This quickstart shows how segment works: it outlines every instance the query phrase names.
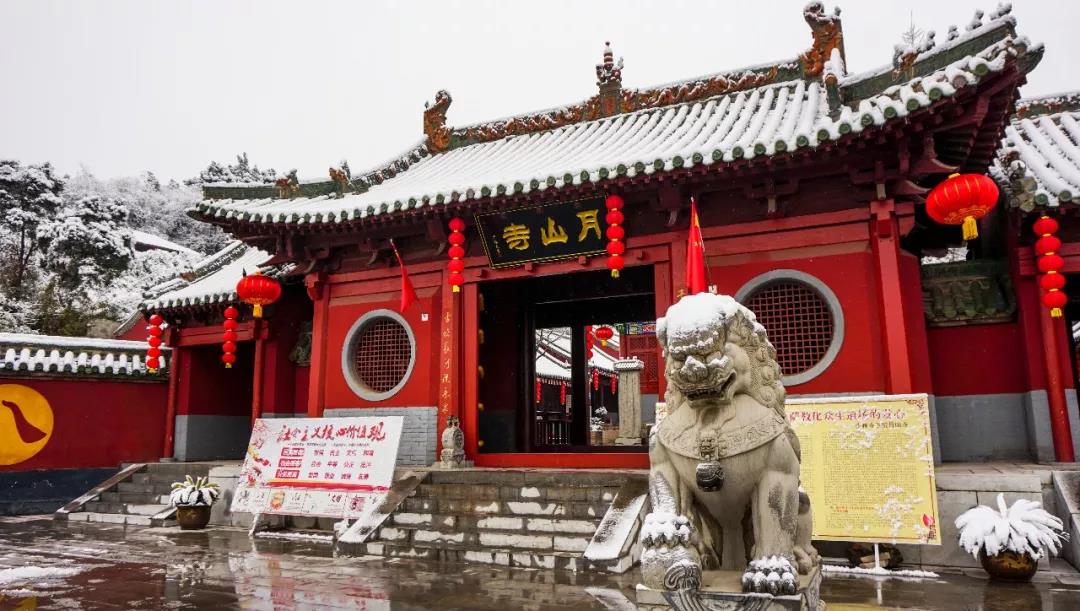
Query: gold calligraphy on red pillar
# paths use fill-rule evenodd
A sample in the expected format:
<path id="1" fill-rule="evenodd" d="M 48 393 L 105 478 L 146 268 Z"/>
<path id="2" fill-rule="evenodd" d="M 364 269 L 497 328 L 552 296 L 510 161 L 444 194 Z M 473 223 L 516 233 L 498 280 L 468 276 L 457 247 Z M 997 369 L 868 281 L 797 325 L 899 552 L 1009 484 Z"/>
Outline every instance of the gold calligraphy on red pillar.
<path id="1" fill-rule="evenodd" d="M 439 363 L 440 363 L 439 392 L 438 403 L 440 414 L 444 417 L 450 415 L 450 401 L 452 393 L 452 366 L 453 362 L 452 349 L 453 341 L 452 316 L 450 311 L 444 311 L 441 335 Z"/>

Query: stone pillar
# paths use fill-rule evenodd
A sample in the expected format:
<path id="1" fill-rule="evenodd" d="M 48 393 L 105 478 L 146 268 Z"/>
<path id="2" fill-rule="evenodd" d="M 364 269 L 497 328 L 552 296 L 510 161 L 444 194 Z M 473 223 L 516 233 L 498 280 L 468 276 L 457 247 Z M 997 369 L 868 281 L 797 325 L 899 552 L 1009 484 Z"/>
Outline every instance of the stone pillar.
<path id="1" fill-rule="evenodd" d="M 644 368 L 644 363 L 637 359 L 624 359 L 614 362 L 614 368 L 618 375 L 619 434 L 615 445 L 640 445 L 642 424 L 641 407 L 640 378 L 641 372 Z"/>

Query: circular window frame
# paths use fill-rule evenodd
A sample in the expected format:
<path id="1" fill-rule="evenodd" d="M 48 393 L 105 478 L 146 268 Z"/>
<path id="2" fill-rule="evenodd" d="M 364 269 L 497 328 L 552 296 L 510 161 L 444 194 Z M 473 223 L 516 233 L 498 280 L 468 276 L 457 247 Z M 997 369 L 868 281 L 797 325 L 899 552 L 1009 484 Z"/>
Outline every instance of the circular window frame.
<path id="1" fill-rule="evenodd" d="M 405 319 L 397 312 L 387 309 L 377 309 L 365 313 L 354 322 L 346 334 L 342 349 L 341 358 L 342 371 L 345 379 L 352 392 L 362 399 L 374 402 L 386 400 L 397 394 L 409 380 L 416 364 L 417 349 L 415 336 L 411 327 Z M 409 363 L 401 379 L 395 386 L 384 392 L 377 392 L 371 389 L 360 379 L 355 370 L 355 364 L 352 356 L 354 345 L 363 329 L 369 324 L 383 318 L 388 318 L 396 322 L 405 330 L 410 346 L 410 354 Z"/>
<path id="2" fill-rule="evenodd" d="M 805 285 L 816 293 L 825 301 L 833 318 L 834 333 L 826 352 L 815 365 L 798 374 L 782 375 L 781 380 L 786 387 L 805 383 L 819 376 L 829 368 L 839 354 L 845 335 L 845 322 L 842 306 L 835 294 L 826 284 L 813 275 L 795 269 L 777 269 L 756 276 L 743 285 L 735 295 L 736 301 L 745 305 L 745 300 L 755 292 L 766 285 L 778 281 L 793 281 Z"/>

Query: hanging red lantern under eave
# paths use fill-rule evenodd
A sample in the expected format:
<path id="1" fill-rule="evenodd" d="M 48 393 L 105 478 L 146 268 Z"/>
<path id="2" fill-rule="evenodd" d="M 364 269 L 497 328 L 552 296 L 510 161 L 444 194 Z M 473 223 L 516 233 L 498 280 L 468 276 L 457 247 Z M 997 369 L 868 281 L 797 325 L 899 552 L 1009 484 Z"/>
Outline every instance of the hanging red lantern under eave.
<path id="1" fill-rule="evenodd" d="M 594 331 L 596 338 L 600 340 L 602 346 L 606 347 L 608 341 L 614 336 L 614 332 L 612 328 L 608 326 L 599 326 Z"/>
<path id="2" fill-rule="evenodd" d="M 272 304 L 280 298 L 282 290 L 278 281 L 263 274 L 256 272 L 249 275 L 244 275 L 236 286 L 236 292 L 240 300 L 245 303 L 253 306 L 253 316 L 261 319 L 264 305 Z"/>
<path id="3" fill-rule="evenodd" d="M 155 313 L 150 316 L 148 320 L 148 336 L 147 340 L 148 346 L 146 362 L 147 371 L 151 374 L 156 374 L 160 368 L 160 364 L 162 337 L 163 332 L 162 327 L 164 321 L 163 317 Z"/>
<path id="4" fill-rule="evenodd" d="M 235 307 L 230 305 L 224 311 L 224 328 L 221 360 L 226 368 L 231 368 L 237 359 L 236 354 L 237 345 L 235 344 L 237 337 L 236 330 L 238 325 L 236 320 L 240 312 Z"/>
<path id="5" fill-rule="evenodd" d="M 448 239 L 451 246 L 448 250 L 448 255 L 450 258 L 448 265 L 449 276 L 448 281 L 454 293 L 460 292 L 464 279 L 463 273 L 464 267 L 463 257 L 465 256 L 465 237 L 463 233 L 465 229 L 465 223 L 461 218 L 455 217 L 450 220 L 448 225 L 451 232 Z"/>
<path id="6" fill-rule="evenodd" d="M 967 241 L 978 237 L 978 227 L 977 220 L 983 218 L 997 203 L 999 191 L 995 182 L 987 176 L 979 174 L 953 174 L 933 189 L 928 195 L 926 201 L 926 213 L 937 223 L 949 225 L 962 225 L 963 239 Z"/>
<path id="7" fill-rule="evenodd" d="M 625 230 L 622 225 L 625 219 L 622 210 L 625 202 L 621 196 L 613 194 L 608 196 L 605 201 L 605 205 L 608 211 L 605 220 L 607 224 L 606 236 L 609 241 L 606 248 L 608 255 L 606 262 L 613 278 L 618 278 L 621 270 L 626 266 L 623 257 L 625 250 Z"/>
<path id="8" fill-rule="evenodd" d="M 1063 317 L 1063 308 L 1067 305 L 1068 297 L 1062 290 L 1066 283 L 1064 275 L 1061 273 L 1066 262 L 1058 253 L 1062 245 L 1061 240 L 1054 235 L 1060 229 L 1057 221 L 1051 217 L 1044 215 L 1033 224 L 1033 231 L 1039 236 L 1034 246 L 1035 251 L 1038 258 L 1036 265 L 1041 275 L 1038 280 L 1039 287 L 1044 291 L 1041 296 L 1041 304 L 1050 310 L 1051 317 L 1058 318 Z"/>

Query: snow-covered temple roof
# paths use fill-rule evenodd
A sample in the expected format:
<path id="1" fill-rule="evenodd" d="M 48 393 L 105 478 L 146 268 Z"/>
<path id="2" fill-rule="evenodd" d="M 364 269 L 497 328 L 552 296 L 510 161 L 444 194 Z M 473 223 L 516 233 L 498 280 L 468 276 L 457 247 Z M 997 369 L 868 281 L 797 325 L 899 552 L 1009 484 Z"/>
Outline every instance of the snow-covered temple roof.
<path id="1" fill-rule="evenodd" d="M 599 94 L 579 104 L 460 128 L 446 126 L 450 95 L 441 91 L 424 114 L 425 139 L 406 154 L 354 179 L 337 193 L 329 180 L 316 185 L 300 182 L 297 195 L 273 186 L 204 187 L 205 199 L 190 211 L 197 218 L 222 225 L 331 227 L 343 223 L 364 223 L 425 208 L 451 206 L 471 200 L 549 190 L 708 165 L 762 163 L 775 155 L 804 156 L 833 143 L 872 134 L 970 88 L 1011 66 L 1027 73 L 1041 58 L 1042 48 L 1017 35 L 1007 5 L 984 18 L 981 10 L 964 33 L 952 27 L 943 43 L 935 44 L 932 36 L 915 48 L 899 49 L 892 64 L 859 75 L 846 75 L 840 15 L 825 13 L 820 2 L 810 2 L 803 12 L 813 34 L 813 46 L 797 58 L 646 89 L 622 89 L 622 63 L 615 64 L 609 53 L 597 68 Z"/>
<path id="2" fill-rule="evenodd" d="M 189 248 L 171 241 L 162 237 L 142 231 L 132 229 L 130 232 L 133 246 L 138 250 L 149 250 L 156 249 L 176 252 L 193 256 L 200 254 Z"/>
<path id="3" fill-rule="evenodd" d="M 140 309 L 146 312 L 186 306 L 213 305 L 236 301 L 235 287 L 243 274 L 258 271 L 277 278 L 286 273 L 291 266 L 263 266 L 272 255 L 261 250 L 249 246 L 239 241 L 234 241 L 221 250 L 197 263 L 191 271 L 185 272 L 173 279 L 149 289 Z"/>
<path id="4" fill-rule="evenodd" d="M 559 380 L 571 380 L 571 335 L 568 328 L 539 329 L 536 344 L 535 372 L 538 377 Z M 612 338 L 608 340 L 606 347 L 597 342 L 593 344 L 593 355 L 588 364 L 590 368 L 595 368 L 608 375 L 615 374 L 614 364 L 619 358 L 620 346 L 619 348 L 620 334 L 613 326 L 615 332 Z"/>
<path id="5" fill-rule="evenodd" d="M 994 169 L 998 180 L 1005 188 L 1011 204 L 1029 212 L 1037 206 L 1056 207 L 1080 199 L 1080 91 L 1019 101 L 1016 116 L 1008 127 Z"/>
<path id="6" fill-rule="evenodd" d="M 106 376 L 148 376 L 168 378 L 163 372 L 167 369 L 171 349 L 161 346 L 160 368 L 158 374 L 149 374 L 144 364 L 148 346 L 145 342 L 120 340 L 6 333 L 0 333 L 0 374 L 37 373 Z"/>

